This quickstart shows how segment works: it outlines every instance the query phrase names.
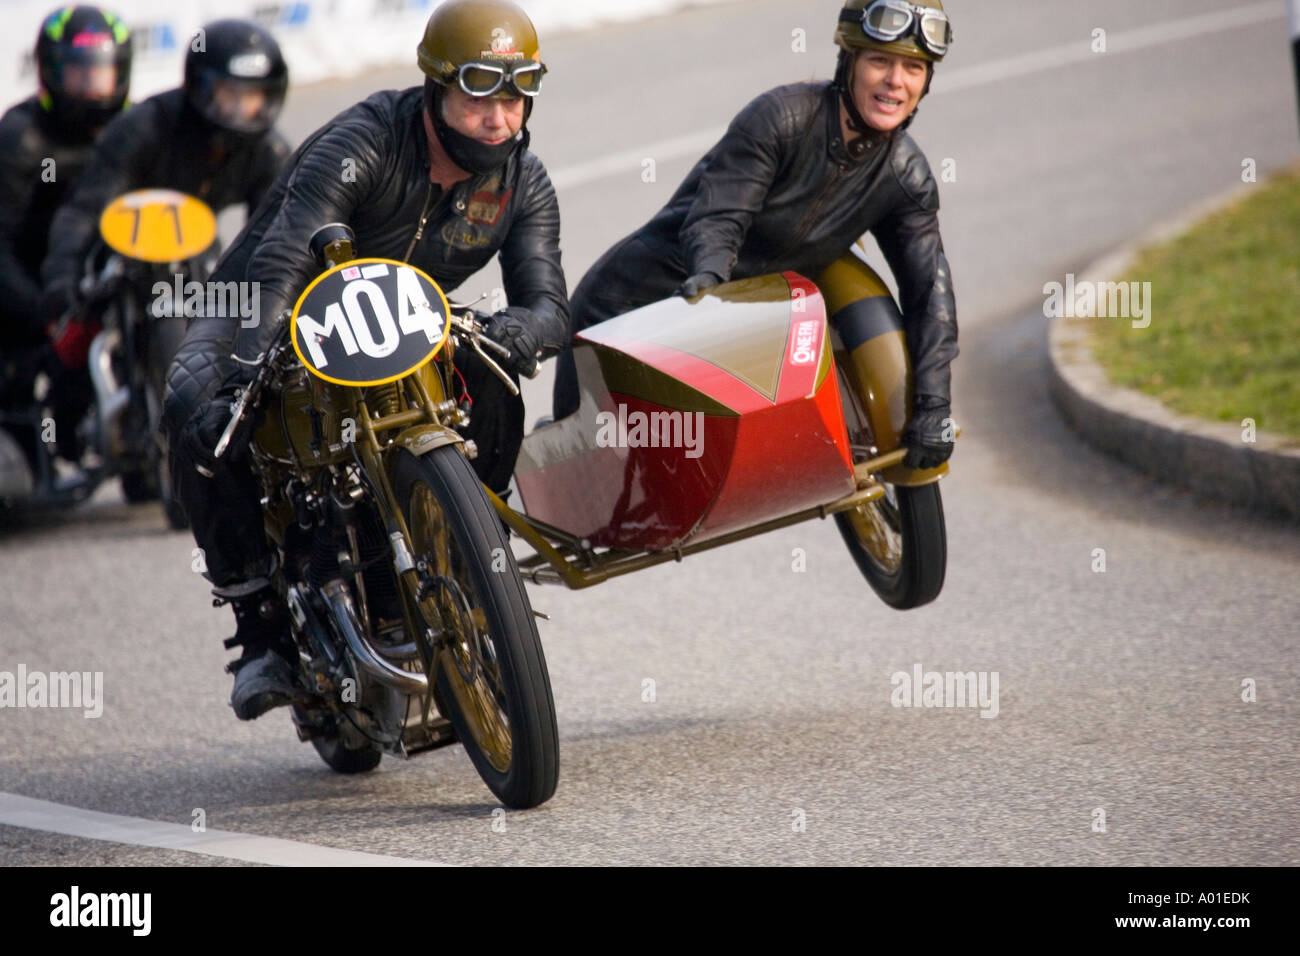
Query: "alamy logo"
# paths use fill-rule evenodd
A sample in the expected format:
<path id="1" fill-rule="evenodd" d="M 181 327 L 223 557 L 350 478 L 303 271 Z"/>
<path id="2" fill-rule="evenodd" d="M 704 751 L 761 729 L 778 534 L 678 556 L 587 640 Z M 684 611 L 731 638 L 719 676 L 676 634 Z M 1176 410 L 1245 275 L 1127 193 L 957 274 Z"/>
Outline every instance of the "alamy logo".
<path id="1" fill-rule="evenodd" d="M 1151 321 L 1151 282 L 1106 282 L 1076 281 L 1074 274 L 1069 273 L 1064 284 L 1054 281 L 1043 285 L 1044 302 L 1043 313 L 1046 318 L 1079 317 L 1132 318 L 1132 328 L 1147 328 Z"/>
<path id="2" fill-rule="evenodd" d="M 911 672 L 897 671 L 891 675 L 891 705 L 895 707 L 980 707 L 980 717 L 995 718 L 999 711 L 999 672 L 924 672 L 922 664 L 916 663 Z"/>
<path id="3" fill-rule="evenodd" d="M 81 708 L 85 718 L 99 718 L 103 711 L 103 672 L 28 672 L 25 664 L 19 664 L 17 674 L 0 670 L 0 708 Z"/>
<path id="4" fill-rule="evenodd" d="M 81 893 L 78 885 L 73 885 L 68 893 L 56 893 L 51 898 L 50 925 L 56 927 L 131 927 L 135 936 L 149 936 L 151 929 L 151 893 Z"/>
<path id="5" fill-rule="evenodd" d="M 154 284 L 152 291 L 154 298 L 150 311 L 156 318 L 177 317 L 240 318 L 242 326 L 246 328 L 256 325 L 259 317 L 260 287 L 259 282 L 185 282 L 180 274 L 176 274 L 172 283 L 161 281 Z"/>
<path id="6" fill-rule="evenodd" d="M 497 27 L 492 30 L 491 52 L 496 55 L 500 56 L 504 56 L 516 53 L 514 38 L 506 33 L 505 28 Z"/>
<path id="7" fill-rule="evenodd" d="M 599 447 L 637 448 L 685 448 L 685 458 L 697 459 L 702 456 L 704 417 L 703 412 L 660 412 L 628 411 L 626 404 L 619 404 L 617 413 L 603 410 L 596 415 L 597 430 L 596 443 Z"/>

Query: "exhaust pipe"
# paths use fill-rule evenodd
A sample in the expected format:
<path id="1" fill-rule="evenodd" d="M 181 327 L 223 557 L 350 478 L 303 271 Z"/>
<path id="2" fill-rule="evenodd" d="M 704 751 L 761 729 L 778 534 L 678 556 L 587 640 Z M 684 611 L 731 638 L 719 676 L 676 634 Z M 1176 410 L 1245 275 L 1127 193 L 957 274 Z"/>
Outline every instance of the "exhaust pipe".
<path id="1" fill-rule="evenodd" d="M 114 328 L 100 332 L 91 343 L 88 360 L 88 369 L 96 397 L 96 406 L 98 413 L 98 451 L 107 459 L 116 459 L 124 454 L 121 435 L 120 420 L 130 401 L 130 392 L 128 387 L 119 383 L 112 369 L 112 356 L 120 342 L 120 332 Z"/>
<path id="2" fill-rule="evenodd" d="M 384 685 L 409 695 L 422 695 L 428 693 L 428 679 L 426 675 L 407 671 L 387 661 L 372 648 L 362 633 L 351 597 L 342 579 L 334 579 L 322 587 L 334 619 L 355 659 L 365 672 Z"/>

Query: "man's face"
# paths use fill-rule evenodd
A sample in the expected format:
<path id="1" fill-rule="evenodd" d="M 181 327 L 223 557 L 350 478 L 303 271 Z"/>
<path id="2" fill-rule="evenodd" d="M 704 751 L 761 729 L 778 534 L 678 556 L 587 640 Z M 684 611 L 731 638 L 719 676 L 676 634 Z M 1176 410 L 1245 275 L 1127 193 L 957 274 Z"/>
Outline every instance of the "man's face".
<path id="1" fill-rule="evenodd" d="M 519 133 L 524 121 L 524 97 L 501 98 L 496 96 L 474 97 L 453 85 L 448 87 L 442 99 L 444 121 L 455 131 L 489 145 L 497 145 L 512 139 Z"/>
<path id="2" fill-rule="evenodd" d="M 104 100 L 112 96 L 115 90 L 117 79 L 117 68 L 111 64 L 70 64 L 63 69 L 62 80 L 64 91 L 72 98 L 83 100 Z"/>
<path id="3" fill-rule="evenodd" d="M 894 130 L 916 109 L 925 86 L 928 73 L 928 63 L 920 58 L 869 50 L 858 53 L 853 70 L 852 94 L 854 102 L 866 123 L 875 129 L 885 132 Z"/>
<path id="4" fill-rule="evenodd" d="M 213 86 L 212 100 L 216 112 L 227 123 L 236 127 L 247 125 L 257 119 L 265 108 L 267 103 L 266 93 L 262 90 L 231 81 L 218 81 Z"/>

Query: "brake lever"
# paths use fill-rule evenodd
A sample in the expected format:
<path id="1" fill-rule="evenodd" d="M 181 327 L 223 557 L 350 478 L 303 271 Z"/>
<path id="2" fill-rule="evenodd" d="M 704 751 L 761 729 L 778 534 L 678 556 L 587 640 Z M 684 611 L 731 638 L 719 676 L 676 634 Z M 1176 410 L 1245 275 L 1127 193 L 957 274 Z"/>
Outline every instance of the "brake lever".
<path id="1" fill-rule="evenodd" d="M 468 341 L 470 345 L 494 374 L 502 380 L 513 396 L 517 396 L 521 393 L 518 387 L 507 373 L 490 357 L 481 349 L 479 337 L 471 336 Z"/>
<path id="2" fill-rule="evenodd" d="M 485 325 L 477 320 L 473 311 L 468 309 L 460 313 L 453 313 L 453 321 L 455 325 L 470 336 L 470 346 L 497 371 L 498 375 L 502 374 L 497 365 L 490 360 L 482 351 L 480 344 L 486 346 L 500 357 L 508 359 L 512 356 L 509 349 L 487 336 Z M 525 378 L 534 379 L 540 374 L 540 364 L 535 360 L 530 370 L 522 374 Z M 514 382 L 509 381 L 513 394 L 518 394 L 518 390 L 514 386 Z"/>
<path id="3" fill-rule="evenodd" d="M 231 409 L 231 418 L 219 439 L 213 453 L 214 460 L 221 458 L 233 440 L 251 408 L 260 400 L 261 393 L 277 372 L 280 358 L 289 347 L 288 336 L 288 320 L 282 322 L 281 330 L 275 342 L 268 351 L 262 353 L 253 360 L 245 360 L 234 354 L 230 357 L 240 364 L 259 366 L 257 374 L 250 383 L 241 390 Z"/>

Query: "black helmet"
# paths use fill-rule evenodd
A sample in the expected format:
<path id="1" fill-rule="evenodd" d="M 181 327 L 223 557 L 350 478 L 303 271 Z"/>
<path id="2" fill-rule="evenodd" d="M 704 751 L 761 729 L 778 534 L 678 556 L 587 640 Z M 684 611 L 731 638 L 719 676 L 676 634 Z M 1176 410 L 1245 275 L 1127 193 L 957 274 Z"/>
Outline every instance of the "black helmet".
<path id="1" fill-rule="evenodd" d="M 123 109 L 128 96 L 132 57 L 131 35 L 127 26 L 113 14 L 91 6 L 63 7 L 51 13 L 42 24 L 35 50 L 39 76 L 41 104 L 61 127 L 91 134 L 103 126 Z"/>
<path id="2" fill-rule="evenodd" d="M 242 134 L 261 134 L 272 127 L 283 105 L 288 85 L 288 71 L 279 47 L 270 32 L 247 20 L 225 19 L 205 25 L 193 38 L 185 63 L 184 86 L 187 100 L 208 122 L 223 129 Z"/>

